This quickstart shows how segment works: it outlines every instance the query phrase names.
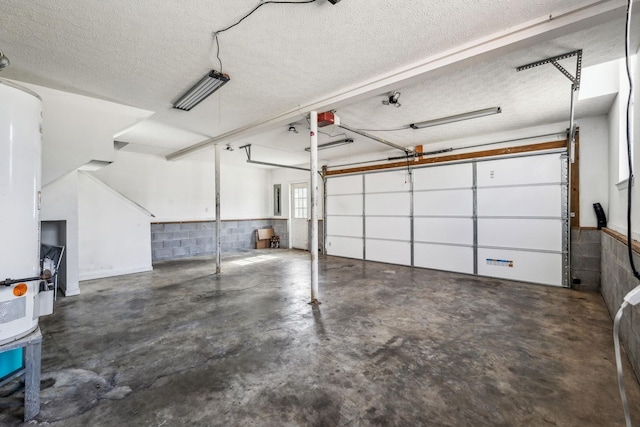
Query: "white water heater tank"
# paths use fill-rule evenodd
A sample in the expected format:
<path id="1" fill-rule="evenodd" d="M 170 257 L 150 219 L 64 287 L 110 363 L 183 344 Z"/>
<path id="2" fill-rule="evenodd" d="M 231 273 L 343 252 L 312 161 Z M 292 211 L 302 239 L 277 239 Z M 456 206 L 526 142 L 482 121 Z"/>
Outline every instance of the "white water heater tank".
<path id="1" fill-rule="evenodd" d="M 38 95 L 25 88 L 4 80 L 0 79 L 0 270 L 0 281 L 34 278 L 40 276 L 40 192 L 41 188 L 42 102 Z M 38 325 L 38 304 L 39 280 L 25 280 L 8 285 L 0 284 L 0 345 L 21 338 L 36 329 Z"/>

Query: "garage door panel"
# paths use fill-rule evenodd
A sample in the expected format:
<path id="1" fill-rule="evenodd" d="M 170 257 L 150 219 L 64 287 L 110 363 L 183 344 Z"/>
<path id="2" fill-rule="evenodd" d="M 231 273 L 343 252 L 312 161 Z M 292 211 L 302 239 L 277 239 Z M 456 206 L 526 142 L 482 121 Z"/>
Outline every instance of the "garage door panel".
<path id="1" fill-rule="evenodd" d="M 442 189 L 465 188 L 471 188 L 473 185 L 473 171 L 471 163 L 461 164 L 420 168 L 414 170 L 414 190 L 427 190 Z"/>
<path id="2" fill-rule="evenodd" d="M 532 249 L 555 251 L 561 251 L 563 242 L 562 235 L 562 220 L 534 219 L 478 219 L 478 246 L 485 246 Z"/>
<path id="3" fill-rule="evenodd" d="M 361 175 L 354 175 L 352 176 L 336 177 L 332 177 L 327 180 L 327 194 L 331 195 L 348 194 L 354 194 L 363 192 L 363 179 Z"/>
<path id="4" fill-rule="evenodd" d="M 414 218 L 414 235 L 416 242 L 443 243 L 464 244 L 473 245 L 473 218 L 449 218 L 443 217 L 441 218 Z"/>
<path id="5" fill-rule="evenodd" d="M 363 240 L 360 238 L 356 238 L 336 236 L 327 236 L 327 242 L 326 246 L 328 255 L 359 259 L 363 259 Z"/>
<path id="6" fill-rule="evenodd" d="M 455 190 L 432 191 L 416 192 L 414 195 L 414 213 L 418 216 L 423 215 L 446 216 L 467 216 L 471 217 L 473 214 L 473 192 L 470 188 L 469 189 Z"/>
<path id="7" fill-rule="evenodd" d="M 363 211 L 363 199 L 362 195 L 339 195 L 333 196 L 327 196 L 327 205 L 326 207 L 327 215 L 362 215 Z"/>
<path id="8" fill-rule="evenodd" d="M 391 217 L 367 217 L 366 222 L 366 235 L 367 239 L 371 238 L 390 239 L 410 241 L 411 239 L 411 224 L 409 216 L 405 218 Z"/>
<path id="9" fill-rule="evenodd" d="M 408 179 L 406 170 L 400 171 L 374 173 L 365 175 L 365 186 L 367 193 L 388 192 L 406 192 L 410 191 L 410 183 Z"/>
<path id="10" fill-rule="evenodd" d="M 414 265 L 419 267 L 471 274 L 474 272 L 473 251 L 473 247 L 468 247 L 441 245 L 418 243 L 414 243 Z"/>
<path id="11" fill-rule="evenodd" d="M 363 222 L 362 217 L 328 217 L 326 232 L 329 235 L 346 236 L 363 238 Z"/>
<path id="12" fill-rule="evenodd" d="M 478 186 L 494 186 L 557 183 L 561 183 L 561 167 L 563 159 L 560 154 L 550 154 L 546 155 L 533 156 L 478 162 L 477 167 L 477 180 Z"/>
<path id="13" fill-rule="evenodd" d="M 480 275 L 514 280 L 518 280 L 542 284 L 557 286 L 562 286 L 562 260 L 563 256 L 559 254 L 524 251 L 478 248 L 478 274 Z"/>
<path id="14" fill-rule="evenodd" d="M 384 194 L 367 194 L 365 200 L 365 211 L 367 215 L 405 216 L 410 216 L 410 193 L 386 193 Z"/>
<path id="15" fill-rule="evenodd" d="M 562 183 L 566 170 L 566 160 L 560 152 L 539 154 L 489 160 L 475 160 L 464 163 L 416 167 L 413 171 L 413 185 L 406 181 L 406 170 L 375 172 L 329 179 L 327 195 L 327 250 L 329 254 L 362 259 L 383 262 L 421 267 L 558 286 L 566 285 L 564 253 L 567 249 L 562 216 L 567 210 L 566 183 Z"/>
<path id="16" fill-rule="evenodd" d="M 551 185 L 547 186 L 537 186 L 513 188 L 512 187 L 502 188 L 484 188 L 478 189 L 478 216 L 506 216 L 529 217 L 561 217 L 561 203 L 562 197 L 560 185 Z"/>
<path id="17" fill-rule="evenodd" d="M 366 246 L 366 259 L 369 260 L 394 264 L 407 265 L 411 265 L 411 246 L 409 242 L 384 241 L 384 240 L 367 239 Z"/>

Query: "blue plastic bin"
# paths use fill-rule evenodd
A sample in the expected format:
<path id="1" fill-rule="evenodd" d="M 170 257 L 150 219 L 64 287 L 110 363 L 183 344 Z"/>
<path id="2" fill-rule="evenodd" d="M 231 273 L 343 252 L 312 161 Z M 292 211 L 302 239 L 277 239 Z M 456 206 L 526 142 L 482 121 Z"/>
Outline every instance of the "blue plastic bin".
<path id="1" fill-rule="evenodd" d="M 0 380 L 15 372 L 23 367 L 23 354 L 22 356 L 23 348 L 18 348 L 12 350 L 0 353 Z"/>

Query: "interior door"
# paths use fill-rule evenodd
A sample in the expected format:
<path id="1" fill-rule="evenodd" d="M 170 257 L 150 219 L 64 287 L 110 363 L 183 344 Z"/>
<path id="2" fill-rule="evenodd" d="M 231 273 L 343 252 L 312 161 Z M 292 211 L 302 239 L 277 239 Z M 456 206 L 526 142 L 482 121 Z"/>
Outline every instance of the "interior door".
<path id="1" fill-rule="evenodd" d="M 291 205 L 292 243 L 292 247 L 298 249 L 308 250 L 308 229 L 309 207 L 309 188 L 308 183 L 296 183 L 291 185 Z"/>

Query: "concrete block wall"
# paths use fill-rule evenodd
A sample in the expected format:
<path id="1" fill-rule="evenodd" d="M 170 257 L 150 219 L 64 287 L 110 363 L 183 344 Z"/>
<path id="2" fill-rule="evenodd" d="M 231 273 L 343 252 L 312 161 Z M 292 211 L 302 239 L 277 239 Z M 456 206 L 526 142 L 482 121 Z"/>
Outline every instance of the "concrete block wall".
<path id="1" fill-rule="evenodd" d="M 156 223 L 151 225 L 152 262 L 208 255 L 215 255 L 216 245 L 215 221 L 198 221 L 196 222 L 164 223 Z M 221 247 L 222 253 L 236 252 L 255 248 L 255 230 L 263 228 L 273 227 L 275 231 L 281 238 L 281 248 L 288 248 L 288 234 L 287 230 L 288 224 L 286 219 L 257 219 L 253 220 L 223 220 L 221 230 Z"/>
<path id="2" fill-rule="evenodd" d="M 622 302 L 624 295 L 637 286 L 640 282 L 633 277 L 628 257 L 627 246 L 611 234 L 603 231 L 601 250 L 601 291 L 606 305 L 613 320 Z M 640 378 L 640 305 L 626 308 L 621 321 L 621 341 L 635 372 L 637 377 Z M 635 251 L 634 260 L 636 268 L 640 268 L 640 255 Z"/>
<path id="3" fill-rule="evenodd" d="M 601 231 L 596 229 L 571 229 L 571 266 L 573 279 L 580 279 L 581 284 L 572 284 L 572 289 L 591 291 L 600 291 L 601 281 Z"/>
<path id="4" fill-rule="evenodd" d="M 273 226 L 276 235 L 280 236 L 280 248 L 288 248 L 289 246 L 288 219 L 275 219 L 271 222 Z"/>

